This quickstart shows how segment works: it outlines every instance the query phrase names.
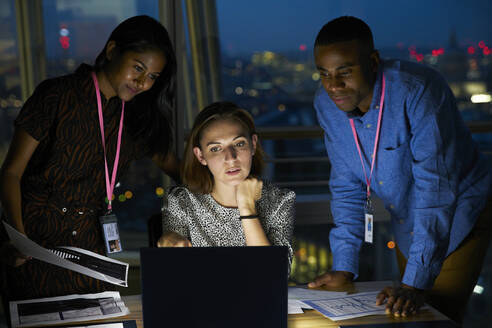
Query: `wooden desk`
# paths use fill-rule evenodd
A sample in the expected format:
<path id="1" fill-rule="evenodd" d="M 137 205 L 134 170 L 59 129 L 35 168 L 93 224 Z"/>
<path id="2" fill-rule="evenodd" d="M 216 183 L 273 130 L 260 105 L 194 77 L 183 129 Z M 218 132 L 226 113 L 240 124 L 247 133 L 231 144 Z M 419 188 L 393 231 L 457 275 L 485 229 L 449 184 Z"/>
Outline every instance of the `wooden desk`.
<path id="1" fill-rule="evenodd" d="M 393 318 L 392 316 L 380 315 L 367 316 L 359 318 L 346 320 L 335 322 L 323 316 L 314 310 L 305 310 L 305 314 L 288 314 L 288 328 L 330 328 L 349 325 L 360 324 L 375 324 L 410 321 L 424 321 L 447 320 L 449 319 L 433 308 L 430 309 L 421 311 L 419 314 L 410 318 Z M 140 295 L 134 295 L 132 296 L 123 296 L 122 298 L 126 305 L 130 310 L 130 314 L 124 317 L 115 318 L 109 321 L 136 320 L 138 328 L 143 328 L 142 315 L 142 311 Z"/>
<path id="2" fill-rule="evenodd" d="M 323 316 L 314 310 L 305 310 L 304 314 L 292 314 L 288 315 L 288 328 L 316 328 L 335 327 L 358 324 L 376 324 L 402 322 L 419 321 L 449 320 L 448 318 L 430 306 L 428 309 L 422 310 L 416 315 L 409 318 L 394 318 L 393 316 L 381 315 L 375 315 L 346 320 L 335 322 Z M 126 316 L 113 319 L 110 321 L 136 320 L 138 328 L 143 328 L 142 315 L 142 308 L 140 295 L 134 295 L 132 296 L 123 296 L 122 298 L 126 305 L 130 310 L 130 314 Z M 379 290 L 380 287 L 388 285 L 388 282 L 362 282 L 360 283 L 355 283 L 356 290 L 360 292 L 371 290 Z"/>

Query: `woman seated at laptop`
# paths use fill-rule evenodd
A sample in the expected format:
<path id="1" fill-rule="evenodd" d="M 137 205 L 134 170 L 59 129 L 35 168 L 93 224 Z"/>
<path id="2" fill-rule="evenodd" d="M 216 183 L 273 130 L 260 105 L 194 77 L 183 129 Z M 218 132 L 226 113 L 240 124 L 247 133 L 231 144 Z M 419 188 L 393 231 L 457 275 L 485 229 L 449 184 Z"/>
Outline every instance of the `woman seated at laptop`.
<path id="1" fill-rule="evenodd" d="M 210 105 L 201 111 L 196 118 L 186 146 L 182 169 L 182 179 L 185 186 L 173 188 L 168 195 L 168 207 L 163 210 L 163 234 L 158 243 L 158 247 L 215 246 L 256 246 L 283 245 L 288 247 L 290 262 L 293 254 L 290 243 L 293 229 L 295 192 L 281 189 L 263 181 L 259 177 L 264 166 L 263 153 L 251 115 L 246 111 L 229 102 L 218 102 Z"/>

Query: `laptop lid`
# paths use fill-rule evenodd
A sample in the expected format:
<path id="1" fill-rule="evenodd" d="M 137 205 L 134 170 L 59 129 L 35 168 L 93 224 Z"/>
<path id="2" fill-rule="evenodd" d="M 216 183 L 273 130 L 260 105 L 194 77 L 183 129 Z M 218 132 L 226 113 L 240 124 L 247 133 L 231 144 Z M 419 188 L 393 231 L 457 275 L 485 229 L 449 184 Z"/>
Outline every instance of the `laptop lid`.
<path id="1" fill-rule="evenodd" d="M 154 327 L 287 327 L 287 287 L 288 253 L 286 246 L 255 246 L 253 247 L 202 247 L 180 248 L 144 248 L 140 250 L 142 292 L 142 308 L 145 328 Z"/>

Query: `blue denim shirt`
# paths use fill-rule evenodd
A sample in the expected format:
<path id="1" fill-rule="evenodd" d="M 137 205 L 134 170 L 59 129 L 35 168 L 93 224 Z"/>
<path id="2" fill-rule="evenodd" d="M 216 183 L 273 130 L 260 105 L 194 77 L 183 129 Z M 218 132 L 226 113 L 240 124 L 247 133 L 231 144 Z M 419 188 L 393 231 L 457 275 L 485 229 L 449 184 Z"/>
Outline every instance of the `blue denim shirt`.
<path id="1" fill-rule="evenodd" d="M 439 273 L 445 257 L 454 251 L 471 230 L 486 202 L 491 188 L 491 171 L 459 114 L 454 97 L 442 76 L 430 68 L 410 62 L 391 60 L 381 62 L 369 110 L 362 116 L 353 119 L 361 145 L 365 167 L 369 174 L 377 124 L 383 71 L 386 79 L 386 88 L 379 143 L 371 184 L 371 191 L 380 198 L 391 215 L 391 223 L 398 246 L 408 260 L 402 282 L 418 288 L 429 289 Z M 332 194 L 331 205 L 335 226 L 330 233 L 330 243 L 333 254 L 333 270 L 348 271 L 358 275 L 358 256 L 364 237 L 364 205 L 366 197 L 364 174 L 349 122 L 348 114 L 337 108 L 321 86 L 315 96 L 314 104 L 319 122 L 325 133 L 325 145 L 331 163 L 330 190 Z"/>

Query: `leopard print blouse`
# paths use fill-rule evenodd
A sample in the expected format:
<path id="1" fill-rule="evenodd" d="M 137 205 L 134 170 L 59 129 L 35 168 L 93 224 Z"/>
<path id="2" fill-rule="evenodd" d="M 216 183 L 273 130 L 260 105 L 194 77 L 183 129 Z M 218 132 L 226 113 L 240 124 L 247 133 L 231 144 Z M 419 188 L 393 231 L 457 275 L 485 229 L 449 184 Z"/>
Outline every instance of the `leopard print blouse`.
<path id="1" fill-rule="evenodd" d="M 235 208 L 225 207 L 216 202 L 214 198 L 209 194 L 194 193 L 185 187 L 172 188 L 168 194 L 168 205 L 163 210 L 163 231 L 172 231 L 180 234 L 189 239 L 193 246 L 203 247 L 222 246 L 246 246 L 245 238 L 239 216 L 239 210 Z M 294 222 L 294 209 L 295 193 L 286 189 L 281 189 L 269 183 L 264 183 L 261 197 L 256 204 L 256 209 L 266 235 L 272 245 L 287 246 L 289 255 L 289 265 L 292 260 L 293 252 L 291 244 Z"/>

